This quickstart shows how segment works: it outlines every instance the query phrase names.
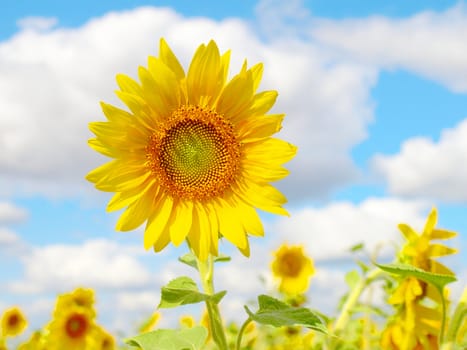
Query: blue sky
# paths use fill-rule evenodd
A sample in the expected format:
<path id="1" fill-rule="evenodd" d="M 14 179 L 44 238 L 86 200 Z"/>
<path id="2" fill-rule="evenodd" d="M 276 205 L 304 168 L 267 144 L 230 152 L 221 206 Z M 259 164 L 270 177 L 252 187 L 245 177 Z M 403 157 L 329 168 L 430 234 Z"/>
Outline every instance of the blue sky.
<path id="1" fill-rule="evenodd" d="M 87 148 L 87 122 L 103 119 L 98 107 L 101 100 L 116 103 L 114 75 L 121 72 L 134 76 L 138 65 L 145 63 L 147 54 L 157 55 L 157 41 L 163 35 L 185 64 L 198 44 L 214 37 L 223 51 L 232 47 L 232 75 L 246 56 L 248 63 L 265 62 L 264 89 L 277 89 L 280 95 L 274 110 L 288 114 L 281 136 L 299 146 L 299 156 L 290 164 L 291 176 L 279 185 L 289 198 L 290 220 L 263 215 L 268 234 L 264 240 L 253 240 L 251 260 L 244 259 L 224 243 L 225 251 L 234 255 L 234 262 L 221 269 L 219 285 L 231 290 L 232 300 L 225 307 L 230 311 L 264 289 L 256 277 L 267 273 L 272 250 L 285 241 L 304 244 L 319 268 L 311 292 L 315 301 L 329 310 L 344 290 L 343 276 L 351 261 L 345 249 L 363 240 L 370 248 L 381 242 L 399 241 L 396 224 L 405 221 L 420 230 L 432 205 L 439 208 L 439 226 L 460 232 L 453 244 L 463 252 L 466 248 L 467 180 L 467 47 L 464 39 L 467 32 L 467 4 L 455 1 L 293 1 L 241 1 L 221 3 L 210 1 L 84 1 L 73 3 L 33 0 L 9 2 L 0 15 L 0 142 L 5 151 L 0 156 L 0 290 L 0 309 L 15 303 L 30 311 L 33 326 L 47 319 L 56 294 L 80 285 L 93 286 L 102 297 L 99 305 L 103 320 L 111 329 L 121 329 L 127 317 L 135 323 L 157 306 L 160 286 L 184 271 L 174 260 L 184 252 L 184 246 L 155 255 L 142 248 L 142 230 L 122 234 L 113 230 L 118 214 L 104 213 L 108 195 L 96 192 L 84 179 L 86 172 L 104 161 Z M 460 254 L 449 261 L 462 279 L 467 276 L 467 260 Z M 252 278 L 248 289 L 241 285 L 242 278 Z M 462 289 L 462 283 L 456 283 L 454 296 Z"/>

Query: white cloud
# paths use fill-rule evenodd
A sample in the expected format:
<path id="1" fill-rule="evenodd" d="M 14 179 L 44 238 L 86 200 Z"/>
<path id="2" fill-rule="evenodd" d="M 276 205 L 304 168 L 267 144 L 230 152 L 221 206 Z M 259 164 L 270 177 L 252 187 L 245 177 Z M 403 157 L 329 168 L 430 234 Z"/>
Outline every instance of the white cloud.
<path id="1" fill-rule="evenodd" d="M 0 201 L 0 225 L 4 225 L 9 224 L 23 222 L 27 217 L 27 211 L 22 208 L 16 206 L 9 202 L 4 201 Z"/>
<path id="2" fill-rule="evenodd" d="M 313 38 L 329 48 L 335 50 L 337 55 L 346 56 L 350 59 L 377 67 L 388 69 L 403 68 L 439 82 L 451 89 L 458 92 L 467 92 L 467 75 L 460 73 L 467 71 L 467 9 L 463 2 L 443 12 L 424 11 L 408 18 L 400 19 L 391 19 L 380 16 L 373 16 L 368 18 L 339 20 L 315 20 L 315 25 L 310 31 Z"/>
<path id="3" fill-rule="evenodd" d="M 436 142 L 428 138 L 420 137 L 407 140 L 402 144 L 400 152 L 394 155 L 378 155 L 373 158 L 372 163 L 374 170 L 385 178 L 388 184 L 390 193 L 411 197 L 432 198 L 445 201 L 467 203 L 467 118 L 453 129 L 442 130 L 440 139 Z"/>
<path id="4" fill-rule="evenodd" d="M 49 292 L 64 292 L 80 286 L 105 289 L 110 288 L 134 288 L 144 286 L 150 282 L 150 274 L 136 257 L 140 249 L 120 245 L 112 241 L 100 239 L 87 241 L 80 245 L 62 244 L 57 244 L 40 247 L 31 247 L 30 252 L 21 258 L 24 265 L 24 275 L 22 280 L 9 283 L 8 288 L 11 292 L 30 294 Z"/>
<path id="5" fill-rule="evenodd" d="M 305 208 L 292 212 L 291 218 L 280 218 L 272 229 L 277 244 L 284 242 L 304 245 L 307 252 L 318 261 L 323 261 L 348 257 L 350 248 L 355 244 L 364 243 L 367 249 L 371 252 L 381 243 L 386 244 L 400 240 L 397 227 L 398 223 L 405 222 L 416 228 L 423 224 L 429 208 L 426 202 L 418 201 L 406 201 L 394 198 L 369 198 L 358 204 L 347 202 L 335 202 L 321 208 Z"/>
<path id="6" fill-rule="evenodd" d="M 4 150 L 0 155 L 0 177 L 6 185 L 1 185 L 0 192 L 33 192 L 47 195 L 83 193 L 83 188 L 92 188 L 83 179 L 84 175 L 104 160 L 88 148 L 87 140 L 91 135 L 87 128 L 88 121 L 104 119 L 98 105 L 99 99 L 120 104 L 111 92 L 117 88 L 114 79 L 116 73 L 123 72 L 135 77 L 138 65 L 145 64 L 147 55 L 157 55 L 157 44 L 160 37 L 165 37 L 186 67 L 197 45 L 212 38 L 217 40 L 222 50 L 232 49 L 232 73 L 236 72 L 244 58 L 251 64 L 261 61 L 265 62 L 264 89 L 277 89 L 280 94 L 275 112 L 285 112 L 287 116 L 282 136 L 299 146 L 299 154 L 291 164 L 292 174 L 281 186 L 292 196 L 306 197 L 323 194 L 355 177 L 356 172 L 348 150 L 366 137 L 366 126 L 372 118 L 372 107 L 369 103 L 369 88 L 375 83 L 376 71 L 363 65 L 348 63 L 328 56 L 327 52 L 312 42 L 283 36 L 265 43 L 261 41 L 253 23 L 238 19 L 228 19 L 218 22 L 205 18 L 185 18 L 168 9 L 146 7 L 120 13 L 114 12 L 92 20 L 79 28 L 65 29 L 58 27 L 44 31 L 30 26 L 0 44 L 0 103 L 2 107 L 2 117 L 0 121 L 0 146 Z M 298 12 L 296 3 L 288 15 L 294 17 Z"/>

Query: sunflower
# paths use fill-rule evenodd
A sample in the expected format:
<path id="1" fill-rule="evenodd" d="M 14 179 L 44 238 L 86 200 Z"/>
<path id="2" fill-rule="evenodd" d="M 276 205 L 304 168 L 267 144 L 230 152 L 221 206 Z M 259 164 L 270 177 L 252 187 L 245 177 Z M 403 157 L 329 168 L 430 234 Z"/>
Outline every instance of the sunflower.
<path id="1" fill-rule="evenodd" d="M 15 336 L 21 334 L 27 326 L 27 321 L 21 310 L 17 307 L 13 307 L 6 310 L 3 314 L 1 321 L 1 325 L 2 337 Z"/>
<path id="2" fill-rule="evenodd" d="M 273 274 L 280 280 L 279 290 L 284 293 L 290 295 L 296 295 L 305 292 L 308 288 L 311 276 L 315 273 L 313 262 L 309 257 L 305 255 L 302 246 L 289 246 L 284 244 L 274 253 L 275 257 L 271 266 Z"/>
<path id="3" fill-rule="evenodd" d="M 153 247 L 157 253 L 171 243 L 177 246 L 186 241 L 200 260 L 206 260 L 209 255 L 218 255 L 218 239 L 223 236 L 245 255 L 249 255 L 248 235 L 264 236 L 263 227 L 256 209 L 278 214 L 288 215 L 283 206 L 287 199 L 269 183 L 283 178 L 289 173 L 281 165 L 294 157 L 297 147 L 271 136 L 280 130 L 284 114 L 266 114 L 276 101 L 277 91 L 257 92 L 263 70 L 262 63 L 248 68 L 245 62 L 239 73 L 230 80 L 227 79 L 230 56 L 229 51 L 221 55 L 214 40 L 196 50 L 186 75 L 178 60 L 165 41 L 161 38 L 159 57 L 148 57 L 148 67 L 138 67 L 139 83 L 124 75 L 116 76 L 120 89 L 116 94 L 128 106 L 129 112 L 105 103 L 101 106 L 108 121 L 90 123 L 90 130 L 97 136 L 88 142 L 91 148 L 113 159 L 89 173 L 86 178 L 95 184 L 96 189 L 115 193 L 107 207 L 108 212 L 125 208 L 116 225 L 116 229 L 122 231 L 132 230 L 145 223 L 144 245 L 146 249 Z"/>
<path id="4" fill-rule="evenodd" d="M 69 307 L 57 309 L 54 314 L 54 317 L 48 326 L 47 349 L 60 350 L 64 349 L 71 350 L 81 350 L 90 348 L 94 349 L 95 343 L 94 335 L 96 326 L 94 322 L 94 317 L 95 313 L 91 309 L 76 305 L 70 305 Z"/>
<path id="5" fill-rule="evenodd" d="M 400 278 L 398 284 L 387 302 L 397 307 L 397 312 L 382 334 L 381 343 L 383 349 L 401 350 L 438 349 L 438 339 L 441 329 L 441 320 L 443 316 L 441 309 L 442 297 L 434 286 L 412 276 Z M 436 228 L 437 218 L 437 212 L 434 207 L 428 216 L 424 229 L 420 234 L 405 223 L 398 226 L 406 241 L 399 254 L 399 262 L 411 265 L 429 272 L 440 274 L 455 275 L 448 267 L 435 260 L 436 257 L 454 254 L 456 250 L 441 244 L 433 242 L 433 240 L 447 240 L 457 235 L 454 231 Z M 444 298 L 447 299 L 448 290 L 444 290 L 445 294 Z"/>
<path id="6" fill-rule="evenodd" d="M 60 294 L 57 299 L 57 304 L 54 312 L 59 312 L 64 309 L 74 306 L 80 306 L 85 308 L 89 310 L 95 316 L 94 304 L 95 300 L 94 291 L 88 288 L 77 288 L 70 293 Z"/>

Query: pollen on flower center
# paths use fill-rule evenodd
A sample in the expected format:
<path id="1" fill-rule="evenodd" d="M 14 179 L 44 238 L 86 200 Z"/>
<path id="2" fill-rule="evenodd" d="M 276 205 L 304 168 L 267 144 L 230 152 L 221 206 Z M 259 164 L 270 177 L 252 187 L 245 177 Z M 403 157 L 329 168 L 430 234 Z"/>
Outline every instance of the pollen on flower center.
<path id="1" fill-rule="evenodd" d="M 85 332 L 86 332 L 88 324 L 86 317 L 80 314 L 73 314 L 67 321 L 65 326 L 66 330 L 66 332 L 70 338 L 77 338 L 82 337 Z"/>
<path id="2" fill-rule="evenodd" d="M 152 171 L 159 179 L 171 196 L 194 200 L 205 200 L 219 195 L 232 183 L 239 167 L 240 145 L 234 134 L 232 125 L 222 116 L 213 111 L 197 106 L 183 106 L 174 112 L 160 130 L 151 136 L 146 150 L 149 165 Z"/>

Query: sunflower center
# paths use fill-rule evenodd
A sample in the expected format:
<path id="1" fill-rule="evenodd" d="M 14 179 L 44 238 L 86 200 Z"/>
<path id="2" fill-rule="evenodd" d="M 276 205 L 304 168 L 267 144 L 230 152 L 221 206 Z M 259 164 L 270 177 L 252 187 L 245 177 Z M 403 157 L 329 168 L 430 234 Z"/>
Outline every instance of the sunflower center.
<path id="1" fill-rule="evenodd" d="M 67 334 L 70 338 L 79 338 L 83 336 L 86 332 L 88 325 L 88 324 L 87 320 L 85 316 L 80 314 L 73 314 L 67 321 L 65 325 L 65 329 Z"/>
<path id="2" fill-rule="evenodd" d="M 302 268 L 302 262 L 300 258 L 295 254 L 294 253 L 290 253 L 283 256 L 281 260 L 281 268 L 283 275 L 290 277 L 296 277 L 299 275 Z"/>
<path id="3" fill-rule="evenodd" d="M 239 167 L 240 145 L 234 134 L 233 127 L 223 116 L 205 108 L 196 106 L 183 106 L 174 112 L 158 132 L 152 134 L 147 147 L 147 156 L 149 165 L 153 173 L 160 179 L 161 183 L 172 196 L 193 200 L 205 200 L 220 195 L 233 181 Z"/>
<path id="4" fill-rule="evenodd" d="M 12 327 L 16 327 L 20 322 L 20 319 L 18 315 L 16 314 L 14 314 L 9 317 L 7 322 L 9 327 L 14 328 Z"/>

